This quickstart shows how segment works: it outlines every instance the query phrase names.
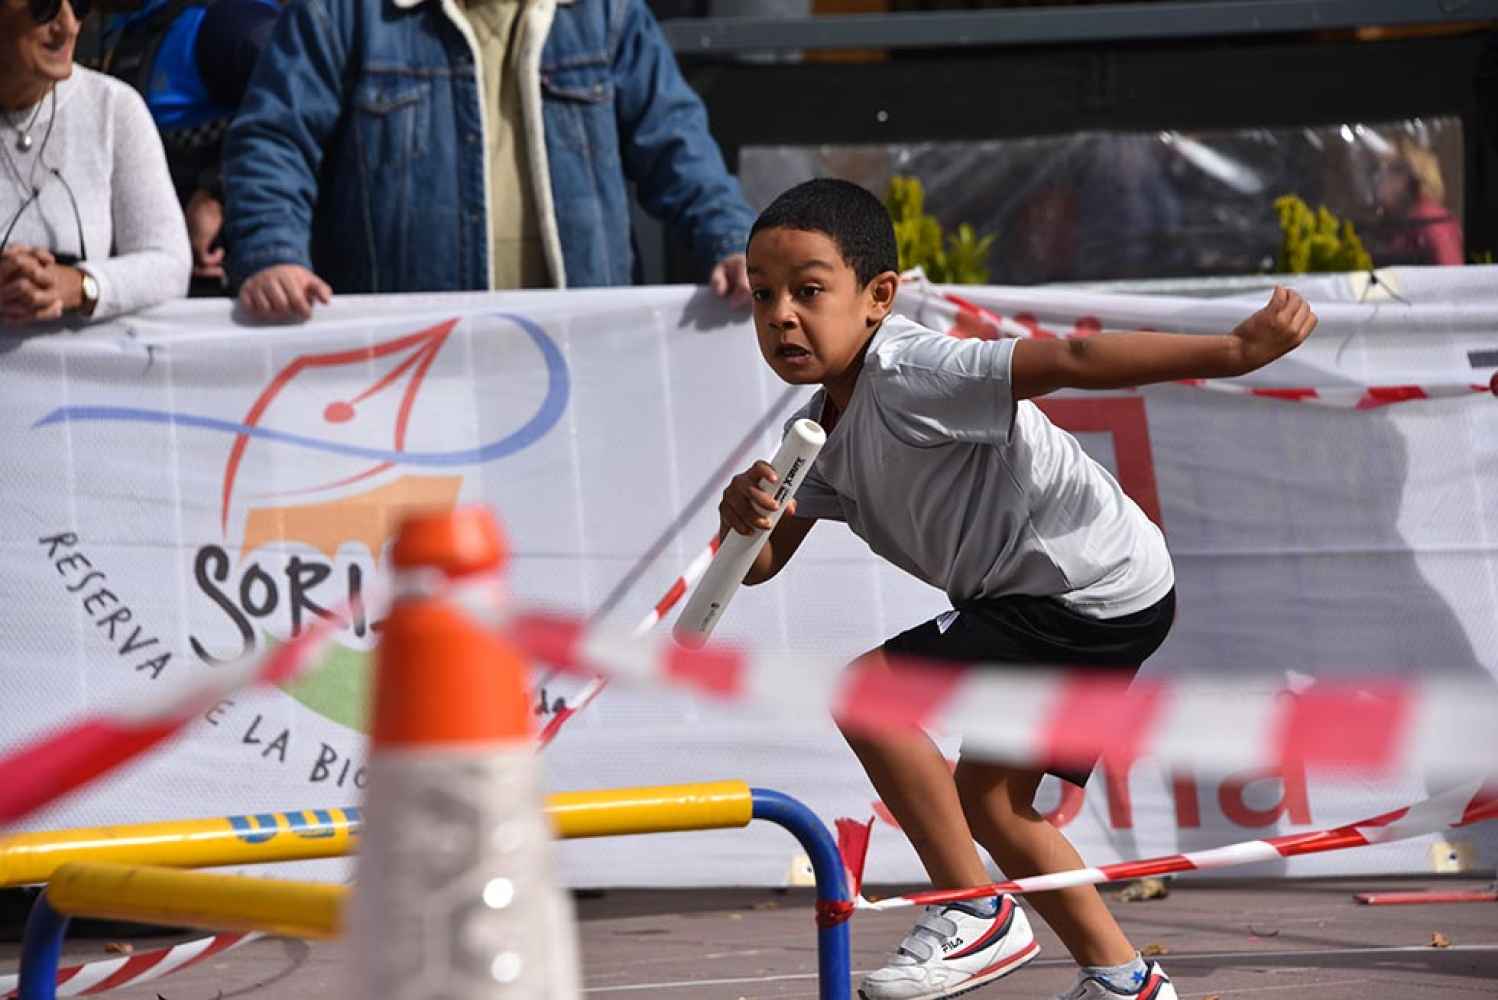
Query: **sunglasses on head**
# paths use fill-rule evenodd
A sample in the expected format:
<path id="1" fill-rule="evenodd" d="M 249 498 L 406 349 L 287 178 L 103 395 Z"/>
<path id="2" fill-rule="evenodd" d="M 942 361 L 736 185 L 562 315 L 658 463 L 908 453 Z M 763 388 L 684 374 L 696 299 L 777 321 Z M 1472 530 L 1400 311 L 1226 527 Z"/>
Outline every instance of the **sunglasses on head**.
<path id="1" fill-rule="evenodd" d="M 29 15 L 39 25 L 49 24 L 59 16 L 63 2 L 69 2 L 76 18 L 80 20 L 87 16 L 89 9 L 89 0 L 29 0 Z"/>

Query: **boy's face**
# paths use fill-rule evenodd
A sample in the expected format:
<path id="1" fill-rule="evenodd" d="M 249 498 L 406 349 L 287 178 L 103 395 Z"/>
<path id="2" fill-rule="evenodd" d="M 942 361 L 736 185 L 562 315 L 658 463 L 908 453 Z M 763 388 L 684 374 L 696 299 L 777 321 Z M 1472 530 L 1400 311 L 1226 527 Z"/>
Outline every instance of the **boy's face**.
<path id="1" fill-rule="evenodd" d="M 823 232 L 774 228 L 757 231 L 749 244 L 747 256 L 755 325 L 760 348 L 768 364 L 784 381 L 795 384 L 824 383 L 837 380 L 856 367 L 871 330 L 889 313 L 899 276 L 887 271 L 863 287 L 833 240 Z"/>

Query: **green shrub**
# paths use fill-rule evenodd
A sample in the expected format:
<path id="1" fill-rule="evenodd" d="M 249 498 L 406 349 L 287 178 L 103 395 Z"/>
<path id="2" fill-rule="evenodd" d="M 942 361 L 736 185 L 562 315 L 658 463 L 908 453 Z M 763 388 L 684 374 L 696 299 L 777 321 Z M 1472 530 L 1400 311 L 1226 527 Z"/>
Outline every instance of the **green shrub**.
<path id="1" fill-rule="evenodd" d="M 915 177 L 896 176 L 891 179 L 886 205 L 892 217 L 899 255 L 901 271 L 920 266 L 930 280 L 940 283 L 963 284 L 985 284 L 988 280 L 987 256 L 995 240 L 995 235 L 978 236 L 972 226 L 964 223 L 958 227 L 955 234 L 944 234 L 941 224 L 924 210 L 924 190 L 920 181 Z"/>
<path id="2" fill-rule="evenodd" d="M 1297 195 L 1284 195 L 1275 200 L 1274 205 L 1282 232 L 1282 241 L 1276 267 L 1280 273 L 1343 272 L 1372 270 L 1373 261 L 1361 242 L 1351 222 L 1340 220 L 1322 204 L 1313 212 L 1307 203 Z"/>

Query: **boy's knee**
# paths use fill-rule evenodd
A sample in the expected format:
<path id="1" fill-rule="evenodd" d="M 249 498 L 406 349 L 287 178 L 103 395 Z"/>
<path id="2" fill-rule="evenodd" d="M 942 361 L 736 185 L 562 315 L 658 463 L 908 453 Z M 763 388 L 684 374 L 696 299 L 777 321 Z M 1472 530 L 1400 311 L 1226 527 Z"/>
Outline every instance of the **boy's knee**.
<path id="1" fill-rule="evenodd" d="M 961 807 L 975 833 L 979 824 L 987 825 L 988 819 L 995 808 L 1007 810 L 1008 796 L 1002 793 L 1002 784 L 995 782 L 993 774 L 978 773 L 960 763 L 952 775 Z"/>
<path id="2" fill-rule="evenodd" d="M 846 743 L 856 750 L 862 747 L 875 745 L 877 738 L 871 735 L 867 730 L 863 730 L 857 727 L 851 727 L 845 724 L 840 720 L 834 720 Z"/>
<path id="3" fill-rule="evenodd" d="M 959 803 L 963 814 L 974 837 L 980 841 L 985 841 L 996 829 L 996 821 L 1001 821 L 1003 817 L 995 817 L 991 814 L 986 797 L 977 793 L 972 787 L 959 781 L 957 787 Z"/>
<path id="4" fill-rule="evenodd" d="M 881 738 L 884 734 L 878 734 L 868 729 L 855 726 L 851 728 L 834 715 L 834 722 L 848 744 L 855 750 L 877 747 L 889 741 Z M 855 658 L 846 668 L 849 676 L 862 672 L 880 672 L 888 670 L 883 647 L 876 647 Z"/>
<path id="5" fill-rule="evenodd" d="M 902 748 L 901 742 L 889 733 L 880 733 L 857 727 L 838 726 L 846 742 L 855 755 L 867 766 L 870 761 L 883 761 L 899 755 Z"/>
<path id="6" fill-rule="evenodd" d="M 1031 772 L 988 765 L 972 765 L 965 761 L 959 761 L 953 776 L 962 808 L 967 815 L 1000 816 L 1025 814 L 1031 809 L 1040 776 Z"/>

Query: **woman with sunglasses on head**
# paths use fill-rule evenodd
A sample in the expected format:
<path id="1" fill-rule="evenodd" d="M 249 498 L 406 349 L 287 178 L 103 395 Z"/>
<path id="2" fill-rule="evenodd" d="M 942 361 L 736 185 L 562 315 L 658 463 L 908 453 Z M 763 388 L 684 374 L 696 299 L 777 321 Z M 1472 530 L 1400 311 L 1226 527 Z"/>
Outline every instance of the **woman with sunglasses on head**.
<path id="1" fill-rule="evenodd" d="M 126 84 L 74 64 L 72 59 L 86 0 L 0 0 L 0 327 L 16 328 L 69 316 L 107 318 L 185 295 L 192 262 L 186 231 L 155 125 L 139 95 Z"/>

